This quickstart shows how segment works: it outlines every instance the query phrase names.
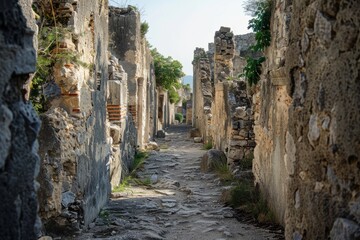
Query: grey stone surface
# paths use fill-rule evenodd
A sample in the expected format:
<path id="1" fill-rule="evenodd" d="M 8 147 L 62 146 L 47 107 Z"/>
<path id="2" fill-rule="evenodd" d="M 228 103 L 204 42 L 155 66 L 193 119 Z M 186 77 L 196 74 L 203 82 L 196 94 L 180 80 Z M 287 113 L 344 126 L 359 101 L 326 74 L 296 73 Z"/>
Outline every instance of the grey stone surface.
<path id="1" fill-rule="evenodd" d="M 39 139 L 40 145 L 41 169 L 39 179 L 40 184 L 39 197 L 39 212 L 47 232 L 54 236 L 65 229 L 65 235 L 88 226 L 98 214 L 101 208 L 108 200 L 110 189 L 109 179 L 110 175 L 108 164 L 111 151 L 111 143 L 106 128 L 106 105 L 108 70 L 108 16 L 107 5 L 101 0 L 90 1 L 84 0 L 72 1 L 72 3 L 57 0 L 53 7 L 57 18 L 71 32 L 63 38 L 58 40 L 66 50 L 81 56 L 81 60 L 93 67 L 91 69 L 78 66 L 74 62 L 68 63 L 59 62 L 55 64 L 52 75 L 55 83 L 61 90 L 62 95 L 49 99 L 49 110 L 41 116 L 43 121 Z M 49 22 L 44 23 L 51 27 L 53 23 Z M 50 2 L 42 2 L 46 5 Z"/>
<path id="2" fill-rule="evenodd" d="M 360 226 L 356 223 L 348 219 L 342 218 L 337 218 L 335 221 L 333 226 L 331 230 L 330 237 L 333 240 L 350 240 L 359 239 L 360 237 Z"/>
<path id="3" fill-rule="evenodd" d="M 224 152 L 220 150 L 212 149 L 211 149 L 205 153 L 202 158 L 201 163 L 201 169 L 203 172 L 207 172 L 213 170 L 217 166 L 226 165 L 227 163 L 227 158 Z"/>
<path id="4" fill-rule="evenodd" d="M 1 3 L 0 14 L 0 62 L 1 69 L 0 74 L 0 188 L 1 201 L 0 212 L 1 240 L 29 240 L 38 238 L 40 228 L 39 220 L 37 216 L 37 192 L 38 184 L 35 179 L 38 173 L 39 163 L 37 137 L 40 125 L 40 121 L 30 103 L 26 103 L 31 75 L 35 70 L 35 64 L 36 58 L 34 40 L 34 24 L 32 13 L 27 7 L 31 5 L 31 1 L 9 0 Z"/>
<path id="5" fill-rule="evenodd" d="M 166 136 L 166 134 L 164 130 L 161 130 L 157 131 L 157 135 L 156 133 L 157 138 L 165 138 Z"/>

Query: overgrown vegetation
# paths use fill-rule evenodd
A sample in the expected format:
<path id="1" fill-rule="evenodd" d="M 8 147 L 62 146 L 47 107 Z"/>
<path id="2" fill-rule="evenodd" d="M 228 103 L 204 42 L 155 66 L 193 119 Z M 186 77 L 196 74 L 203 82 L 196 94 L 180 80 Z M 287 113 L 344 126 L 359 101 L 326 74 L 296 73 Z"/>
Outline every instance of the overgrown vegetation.
<path id="1" fill-rule="evenodd" d="M 254 185 L 252 180 L 246 179 L 242 179 L 236 182 L 236 186 L 231 189 L 228 196 L 226 200 L 227 204 L 244 212 L 251 215 L 254 219 L 261 223 L 275 223 L 276 221 L 275 217 L 272 211 L 268 207 L 266 199 L 261 195 L 259 191 Z"/>
<path id="2" fill-rule="evenodd" d="M 260 51 L 264 51 L 266 47 L 270 46 L 271 38 L 270 25 L 272 4 L 272 0 L 253 0 L 248 2 L 245 6 L 245 11 L 254 11 L 250 13 L 253 17 L 249 22 L 248 28 L 253 30 L 255 33 L 255 37 L 256 43 L 251 48 L 251 50 L 256 52 Z M 256 59 L 248 57 L 247 60 L 247 64 L 244 69 L 243 73 L 239 76 L 245 77 L 250 85 L 256 84 L 260 79 L 261 69 L 261 65 L 265 60 L 264 56 Z"/>
<path id="3" fill-rule="evenodd" d="M 129 170 L 130 171 L 129 175 L 123 178 L 119 186 L 115 187 L 112 192 L 122 192 L 126 190 L 131 184 L 141 185 L 148 186 L 151 184 L 150 178 L 148 177 L 144 179 L 139 179 L 136 173 L 143 165 L 145 161 L 148 157 L 148 153 L 144 151 L 140 151 L 135 154 L 135 156 L 134 160 L 132 164 L 132 165 Z"/>
<path id="4" fill-rule="evenodd" d="M 140 29 L 142 38 L 146 37 L 145 36 L 148 32 L 149 28 L 149 24 L 145 21 L 141 23 L 141 27 Z"/>
<path id="5" fill-rule="evenodd" d="M 40 23 L 39 25 L 38 42 L 38 50 L 36 70 L 31 86 L 30 100 L 31 100 L 35 109 L 38 113 L 42 113 L 46 111 L 46 100 L 43 91 L 43 85 L 52 80 L 52 74 L 54 65 L 58 63 L 63 64 L 67 63 L 77 66 L 89 67 L 89 65 L 81 61 L 80 60 L 80 55 L 75 51 L 61 48 L 61 43 L 64 39 L 68 38 L 72 39 L 74 37 L 70 30 L 62 26 L 61 22 L 57 20 L 51 0 L 49 1 L 39 2 L 33 5 L 33 9 L 37 18 Z"/>
<path id="6" fill-rule="evenodd" d="M 215 172 L 222 182 L 225 184 L 233 186 L 229 189 L 224 191 L 222 195 L 222 199 L 226 204 L 243 212 L 252 216 L 256 220 L 261 223 L 275 223 L 276 221 L 273 213 L 268 207 L 266 199 L 262 196 L 258 189 L 254 186 L 252 178 L 243 177 L 239 179 L 234 176 L 229 167 L 226 163 L 214 163 L 213 166 Z"/>
<path id="7" fill-rule="evenodd" d="M 230 168 L 229 167 L 226 163 L 215 162 L 212 166 L 213 167 L 215 172 L 218 176 L 223 182 L 229 182 L 234 181 L 234 178 Z"/>
<path id="8" fill-rule="evenodd" d="M 185 75 L 182 70 L 182 65 L 179 61 L 175 60 L 170 57 L 165 57 L 161 54 L 155 48 L 150 51 L 154 60 L 155 73 L 156 79 L 156 84 L 164 89 L 169 91 L 169 98 L 171 103 L 177 103 L 182 99 L 179 95 L 178 91 L 183 85 L 178 81 Z"/>
<path id="9" fill-rule="evenodd" d="M 209 150 L 213 148 L 213 146 L 212 141 L 207 141 L 204 145 L 204 149 L 207 150 Z"/>
<path id="10" fill-rule="evenodd" d="M 183 122 L 183 114 L 179 113 L 176 113 L 175 116 L 175 120 L 178 120 L 180 124 L 181 123 Z"/>

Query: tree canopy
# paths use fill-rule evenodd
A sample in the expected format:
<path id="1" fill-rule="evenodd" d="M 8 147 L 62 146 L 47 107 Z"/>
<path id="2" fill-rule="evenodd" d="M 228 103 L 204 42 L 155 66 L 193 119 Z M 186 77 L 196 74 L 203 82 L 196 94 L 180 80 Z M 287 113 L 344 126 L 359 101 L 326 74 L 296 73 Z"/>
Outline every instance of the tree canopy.
<path id="1" fill-rule="evenodd" d="M 151 50 L 152 57 L 153 55 L 154 62 L 156 81 L 157 85 L 162 87 L 167 90 L 169 90 L 173 87 L 177 88 L 178 89 L 181 87 L 179 81 L 179 79 L 185 75 L 182 70 L 182 65 L 179 61 L 175 60 L 170 57 L 165 57 L 161 54 L 158 52 L 156 48 L 155 48 Z"/>

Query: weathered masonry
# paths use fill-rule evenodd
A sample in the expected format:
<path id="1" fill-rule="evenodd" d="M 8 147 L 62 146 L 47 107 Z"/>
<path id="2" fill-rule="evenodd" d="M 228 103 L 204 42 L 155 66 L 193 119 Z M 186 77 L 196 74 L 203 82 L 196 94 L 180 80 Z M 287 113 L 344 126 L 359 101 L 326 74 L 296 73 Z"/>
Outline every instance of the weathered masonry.
<path id="1" fill-rule="evenodd" d="M 194 79 L 193 112 L 193 126 L 199 129 L 205 143 L 211 143 L 216 148 L 224 151 L 228 159 L 228 164 L 232 165 L 241 160 L 247 158 L 251 158 L 252 153 L 255 145 L 252 127 L 253 123 L 253 118 L 251 106 L 251 95 L 248 90 L 245 82 L 238 77 L 246 63 L 245 58 L 253 54 L 249 50 L 250 46 L 254 41 L 254 35 L 250 34 L 234 36 L 230 29 L 222 26 L 215 34 L 214 43 L 209 44 L 209 49 L 207 53 L 202 48 L 197 48 L 194 53 Z"/>
<path id="2" fill-rule="evenodd" d="M 0 213 L 1 239 L 36 239 L 42 225 L 37 215 L 37 208 L 38 204 L 36 195 L 39 185 L 35 180 L 38 174 L 40 163 L 38 153 L 38 144 L 37 137 L 40 126 L 40 121 L 31 105 L 27 102 L 29 95 L 29 87 L 31 80 L 31 75 L 35 72 L 36 58 L 36 43 L 35 39 L 36 25 L 31 10 L 31 1 L 8 0 L 0 2 L 0 63 L 1 67 L 0 76 L 0 185 L 1 198 Z"/>
<path id="3" fill-rule="evenodd" d="M 120 8 L 110 7 L 109 17 L 109 28 L 111 39 L 110 52 L 117 58 L 127 74 L 127 83 L 129 95 L 128 110 L 134 120 L 137 131 L 137 143 L 141 149 L 149 142 L 149 136 L 153 136 L 156 131 L 156 115 L 157 109 L 155 76 L 154 75 L 153 63 L 149 48 L 145 38 L 141 33 L 141 28 L 140 13 L 130 6 L 126 8 Z"/>
<path id="4" fill-rule="evenodd" d="M 359 194 L 360 184 L 360 164 L 359 160 L 360 146 L 360 129 L 358 125 L 360 121 L 360 77 L 359 73 L 360 41 L 360 1 L 284 1 L 276 0 L 273 5 L 271 27 L 272 43 L 265 53 L 267 61 L 263 64 L 263 73 L 257 94 L 254 98 L 255 114 L 255 132 L 257 144 L 253 169 L 256 179 L 263 193 L 267 198 L 279 221 L 285 225 L 287 239 L 358 239 L 360 235 L 360 198 Z"/>
<path id="5" fill-rule="evenodd" d="M 55 63 L 52 70 L 53 79 L 44 86 L 49 108 L 42 116 L 42 124 L 39 141 L 39 152 L 41 159 L 41 169 L 38 179 L 40 183 L 39 196 L 40 215 L 48 233 L 68 229 L 76 230 L 88 225 L 97 215 L 107 201 L 110 192 L 109 171 L 108 163 L 110 158 L 111 148 L 107 132 L 106 108 L 108 71 L 108 56 L 107 52 L 108 44 L 108 9 L 107 2 L 102 0 L 90 1 L 83 0 L 77 1 L 52 1 L 52 3 L 36 2 L 38 4 L 44 4 L 45 12 L 38 13 L 46 16 L 52 8 L 56 17 L 56 22 L 49 20 L 46 24 L 50 27 L 66 33 L 59 36 L 58 43 L 53 51 L 75 55 L 79 59 L 60 60 Z M 78 60 L 86 64 L 78 64 Z"/>

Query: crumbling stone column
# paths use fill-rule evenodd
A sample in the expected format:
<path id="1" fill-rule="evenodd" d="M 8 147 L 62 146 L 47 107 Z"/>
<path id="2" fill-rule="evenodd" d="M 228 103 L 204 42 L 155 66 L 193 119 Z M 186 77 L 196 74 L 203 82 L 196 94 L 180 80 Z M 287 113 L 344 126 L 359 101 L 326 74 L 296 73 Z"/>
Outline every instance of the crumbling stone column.
<path id="1" fill-rule="evenodd" d="M 126 8 L 122 8 L 110 7 L 109 30 L 112 36 L 110 50 L 113 55 L 118 58 L 120 63 L 128 74 L 128 87 L 129 93 L 128 110 L 131 115 L 136 127 L 138 144 L 140 148 L 144 148 L 151 134 L 152 126 L 150 129 L 150 114 L 155 115 L 153 111 L 150 110 L 150 108 L 154 109 L 155 107 L 149 100 L 150 95 L 154 96 L 155 89 L 154 85 L 155 81 L 151 70 L 152 60 L 149 49 L 147 45 L 146 40 L 140 31 L 141 23 L 140 18 L 140 14 L 133 6 L 129 6 Z"/>
<path id="2" fill-rule="evenodd" d="M 221 27 L 219 31 L 216 31 L 214 40 L 215 46 L 215 52 L 214 56 L 215 60 L 214 69 L 214 80 L 215 84 L 229 80 L 229 78 L 233 77 L 233 64 L 232 60 L 234 56 L 234 47 L 235 49 L 234 40 L 234 35 L 228 27 Z"/>
<path id="3" fill-rule="evenodd" d="M 37 239 L 42 224 L 37 216 L 38 203 L 37 198 L 37 191 L 40 185 L 35 179 L 38 175 L 40 163 L 38 153 L 38 146 L 37 138 L 40 127 L 39 119 L 31 104 L 27 102 L 31 75 L 35 72 L 36 58 L 34 35 L 36 28 L 31 10 L 31 0 L 11 0 L 2 2 L 0 10 L 0 33 L 1 37 L 0 44 L 0 64 L 1 68 L 0 75 L 0 193 L 1 197 L 0 212 L 1 239 L 8 240 L 28 240 Z"/>
<path id="4" fill-rule="evenodd" d="M 112 154 L 110 158 L 110 175 L 111 187 L 113 188 L 119 185 L 121 179 L 129 173 L 129 169 L 134 159 L 136 147 L 136 130 L 132 120 L 129 120 L 127 112 L 128 100 L 127 75 L 116 57 L 112 56 L 110 58 L 109 72 L 108 91 L 107 110 L 109 123 L 109 127 L 112 145 Z"/>
<path id="5" fill-rule="evenodd" d="M 211 81 L 211 76 L 210 63 L 207 55 L 203 48 L 197 48 L 194 52 L 193 68 L 194 68 L 193 90 L 194 98 L 193 109 L 194 119 L 193 126 L 199 130 L 204 142 L 207 143 L 208 141 L 212 142 L 210 134 L 210 125 L 212 116 L 211 112 L 211 108 L 213 100 L 213 85 Z"/>

